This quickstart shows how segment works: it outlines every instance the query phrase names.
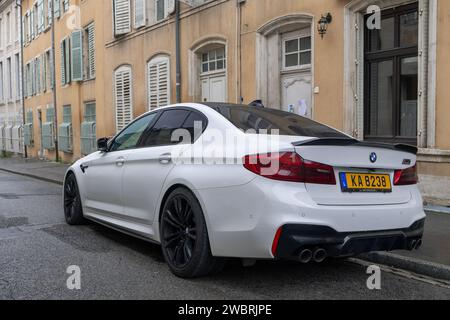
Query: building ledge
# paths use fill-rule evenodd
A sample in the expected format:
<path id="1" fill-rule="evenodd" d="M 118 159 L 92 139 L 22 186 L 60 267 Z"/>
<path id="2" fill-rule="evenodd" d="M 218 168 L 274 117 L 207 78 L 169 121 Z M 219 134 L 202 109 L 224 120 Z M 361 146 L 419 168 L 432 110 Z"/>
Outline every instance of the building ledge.
<path id="1" fill-rule="evenodd" d="M 418 154 L 418 161 L 421 162 L 442 163 L 450 163 L 450 150 L 429 149 L 421 148 L 420 147 Z"/>

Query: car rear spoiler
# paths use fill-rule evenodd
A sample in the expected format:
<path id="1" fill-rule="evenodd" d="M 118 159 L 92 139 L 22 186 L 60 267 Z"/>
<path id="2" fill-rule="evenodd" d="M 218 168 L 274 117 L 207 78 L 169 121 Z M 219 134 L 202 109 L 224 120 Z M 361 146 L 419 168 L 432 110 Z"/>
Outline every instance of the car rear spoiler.
<path id="1" fill-rule="evenodd" d="M 305 141 L 295 142 L 292 144 L 296 147 L 303 146 L 350 146 L 365 147 L 380 148 L 392 150 L 405 152 L 417 155 L 418 151 L 418 148 L 414 146 L 406 144 L 395 144 L 381 143 L 360 141 L 355 139 L 347 138 L 318 138 L 314 139 Z"/>

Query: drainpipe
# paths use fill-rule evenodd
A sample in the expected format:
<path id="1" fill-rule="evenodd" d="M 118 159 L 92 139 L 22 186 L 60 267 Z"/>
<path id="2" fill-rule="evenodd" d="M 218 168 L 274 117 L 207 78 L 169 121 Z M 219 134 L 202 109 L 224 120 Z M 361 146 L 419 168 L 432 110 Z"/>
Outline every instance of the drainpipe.
<path id="1" fill-rule="evenodd" d="M 241 82 L 242 68 L 241 64 L 242 64 L 241 40 L 242 39 L 241 34 L 242 12 L 241 6 L 245 1 L 240 0 L 236 0 L 236 57 L 236 99 L 238 104 L 243 103 L 242 90 Z"/>
<path id="2" fill-rule="evenodd" d="M 24 80 L 24 41 L 23 32 L 24 34 L 23 25 L 23 9 L 22 2 L 21 0 L 17 0 L 16 2 L 16 6 L 20 8 L 20 53 L 21 73 L 20 77 L 21 81 L 20 85 L 21 87 L 20 94 L 22 110 L 22 116 L 23 126 L 25 125 L 26 121 L 25 101 L 24 92 L 25 81 Z M 24 158 L 28 158 L 28 153 L 27 146 L 24 145 Z"/>
<path id="3" fill-rule="evenodd" d="M 181 60 L 180 47 L 180 0 L 176 0 L 175 5 L 175 12 L 176 18 L 175 16 L 176 38 L 176 99 L 177 103 L 181 103 L 181 63 L 180 58 Z"/>
<path id="4" fill-rule="evenodd" d="M 55 142 L 54 140 L 55 146 L 55 153 L 56 151 L 55 161 L 59 163 L 59 156 L 58 133 L 58 119 L 57 96 L 56 89 L 57 85 L 56 80 L 56 61 L 55 38 L 55 20 L 54 3 L 55 2 L 51 1 L 52 5 L 51 10 L 51 19 L 52 23 L 51 30 L 52 52 L 52 60 L 53 66 L 52 70 L 53 84 L 53 95 L 54 117 L 54 122 Z M 42 145 L 42 140 L 41 143 Z"/>

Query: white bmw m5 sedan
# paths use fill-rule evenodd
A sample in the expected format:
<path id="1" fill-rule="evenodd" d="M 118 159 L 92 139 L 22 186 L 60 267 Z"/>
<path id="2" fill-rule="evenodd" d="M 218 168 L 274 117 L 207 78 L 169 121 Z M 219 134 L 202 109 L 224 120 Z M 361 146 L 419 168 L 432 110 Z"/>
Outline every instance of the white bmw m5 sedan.
<path id="1" fill-rule="evenodd" d="M 175 275 L 188 278 L 203 276 L 219 271 L 228 257 L 248 259 L 288 259 L 303 262 L 321 262 L 328 257 L 348 257 L 371 251 L 414 250 L 421 246 L 425 220 L 422 200 L 417 184 L 416 161 L 417 148 L 411 146 L 361 142 L 334 129 L 294 114 L 266 108 L 222 103 L 186 104 L 158 109 L 142 115 L 112 139 L 103 138 L 98 141 L 98 151 L 76 162 L 67 172 L 64 185 L 64 210 L 67 223 L 73 225 L 83 224 L 88 219 L 126 233 L 161 245 L 165 260 Z"/>

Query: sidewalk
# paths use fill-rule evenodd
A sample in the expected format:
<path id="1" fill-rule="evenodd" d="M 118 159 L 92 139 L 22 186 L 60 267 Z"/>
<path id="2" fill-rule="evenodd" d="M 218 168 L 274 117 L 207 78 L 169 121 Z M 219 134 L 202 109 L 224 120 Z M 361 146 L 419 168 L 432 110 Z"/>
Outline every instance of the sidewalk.
<path id="1" fill-rule="evenodd" d="M 0 171 L 4 171 L 8 172 L 22 175 L 62 185 L 64 177 L 66 171 L 69 166 L 63 164 L 52 162 L 43 161 L 35 159 L 24 159 L 20 157 L 14 157 L 10 158 L 0 158 Z"/>
<path id="2" fill-rule="evenodd" d="M 373 253 L 361 256 L 364 259 L 378 263 L 392 266 L 397 268 L 406 269 L 413 272 L 450 281 L 450 209 L 436 206 L 426 206 L 427 216 L 423 245 L 418 251 L 397 251 L 394 253 Z M 18 174 L 62 185 L 65 173 L 68 167 L 68 165 L 31 159 L 25 159 L 18 157 L 11 158 L 0 158 L 0 171 Z"/>

